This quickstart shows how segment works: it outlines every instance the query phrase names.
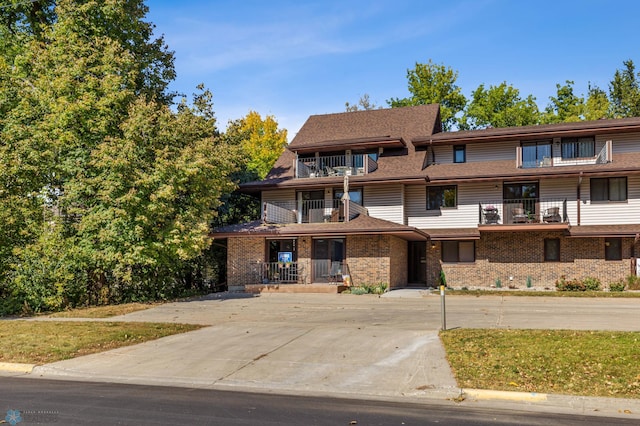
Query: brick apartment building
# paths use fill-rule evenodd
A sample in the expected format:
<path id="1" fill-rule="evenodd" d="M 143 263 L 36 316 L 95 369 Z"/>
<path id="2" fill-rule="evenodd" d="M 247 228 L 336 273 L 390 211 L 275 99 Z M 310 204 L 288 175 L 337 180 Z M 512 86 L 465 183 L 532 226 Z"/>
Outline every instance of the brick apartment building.
<path id="1" fill-rule="evenodd" d="M 640 118 L 590 121 L 547 125 L 450 132 L 442 132 L 438 105 L 408 107 L 310 116 L 264 180 L 243 184 L 239 190 L 261 197 L 262 215 L 259 221 L 216 229 L 211 236 L 227 240 L 228 253 L 227 272 L 229 286 L 296 284 L 298 289 L 321 283 L 386 284 L 393 288 L 410 286 L 435 287 L 443 270 L 450 286 L 471 288 L 496 286 L 551 288 L 561 275 L 571 278 L 596 277 L 605 284 L 639 272 L 636 260 L 640 253 Z"/>

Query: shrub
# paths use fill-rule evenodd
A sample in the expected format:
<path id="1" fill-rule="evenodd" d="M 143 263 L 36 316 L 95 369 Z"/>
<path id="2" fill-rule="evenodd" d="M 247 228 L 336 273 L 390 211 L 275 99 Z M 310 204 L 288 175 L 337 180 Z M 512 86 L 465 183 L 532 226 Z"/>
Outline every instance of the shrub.
<path id="1" fill-rule="evenodd" d="M 597 278 L 591 277 L 587 277 L 582 280 L 577 279 L 567 280 L 564 275 L 557 280 L 555 284 L 558 291 L 597 291 L 601 290 L 601 282 Z"/>
<path id="2" fill-rule="evenodd" d="M 532 280 L 531 276 L 527 276 L 526 281 L 526 286 L 527 288 L 531 288 L 532 286 Z"/>
<path id="3" fill-rule="evenodd" d="M 625 290 L 626 284 L 623 280 L 618 280 L 620 281 L 613 282 L 609 284 L 609 290 L 612 292 L 621 292 Z"/>
<path id="4" fill-rule="evenodd" d="M 502 287 L 502 283 L 500 278 L 496 278 L 495 282 L 495 286 L 496 288 L 500 288 Z"/>
<path id="5" fill-rule="evenodd" d="M 627 289 L 630 290 L 640 290 L 640 276 L 630 275 L 626 277 L 626 281 Z"/>
<path id="6" fill-rule="evenodd" d="M 383 294 L 386 290 L 388 286 L 386 283 L 379 283 L 375 284 L 364 284 L 360 286 L 353 286 L 344 292 L 346 293 L 359 295 L 366 294 Z"/>
<path id="7" fill-rule="evenodd" d="M 602 287 L 600 280 L 596 278 L 592 277 L 586 277 L 582 281 L 587 291 L 599 291 L 603 288 Z"/>

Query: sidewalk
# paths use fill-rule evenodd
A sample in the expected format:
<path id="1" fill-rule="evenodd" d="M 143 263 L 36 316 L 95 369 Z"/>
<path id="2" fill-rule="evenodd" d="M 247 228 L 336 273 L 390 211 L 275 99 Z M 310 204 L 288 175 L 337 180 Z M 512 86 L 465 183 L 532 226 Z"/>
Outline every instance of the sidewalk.
<path id="1" fill-rule="evenodd" d="M 28 377 L 36 377 L 204 388 L 420 402 L 438 400 L 442 402 L 504 407 L 520 409 L 640 418 L 640 401 L 476 390 L 462 390 L 457 387 L 438 336 L 440 325 L 440 298 L 438 293 L 414 292 L 387 293 L 384 297 L 322 294 L 267 294 L 255 296 L 227 293 L 187 302 L 172 303 L 110 319 L 121 321 L 182 322 L 211 325 L 200 330 L 101 353 L 35 367 Z M 640 328 L 637 319 L 640 303 L 638 299 L 588 299 L 454 296 L 447 299 L 447 324 L 449 328 L 463 327 L 559 328 L 547 325 L 560 323 L 565 328 L 589 329 L 595 325 L 602 329 L 619 329 L 622 322 L 635 331 Z"/>

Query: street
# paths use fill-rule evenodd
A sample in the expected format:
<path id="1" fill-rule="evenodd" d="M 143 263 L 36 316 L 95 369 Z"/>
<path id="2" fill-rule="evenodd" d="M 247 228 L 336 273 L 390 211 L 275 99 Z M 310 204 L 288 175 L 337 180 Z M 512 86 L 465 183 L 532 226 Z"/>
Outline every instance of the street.
<path id="1" fill-rule="evenodd" d="M 17 425 L 43 424 L 86 425 L 154 425 L 158 424 L 195 425 L 413 425 L 441 424 L 446 425 L 620 425 L 636 425 L 638 420 L 535 412 L 511 411 L 496 409 L 462 407 L 451 401 L 436 404 L 432 402 L 416 404 L 365 400 L 291 396 L 198 389 L 49 380 L 5 377 L 0 382 L 0 420 L 11 410 L 18 410 L 21 420 Z"/>

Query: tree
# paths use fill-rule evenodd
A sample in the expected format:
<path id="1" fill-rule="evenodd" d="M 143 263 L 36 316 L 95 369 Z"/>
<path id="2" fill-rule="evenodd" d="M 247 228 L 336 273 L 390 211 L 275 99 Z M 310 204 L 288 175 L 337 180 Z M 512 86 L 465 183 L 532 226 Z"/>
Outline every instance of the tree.
<path id="1" fill-rule="evenodd" d="M 539 119 L 539 112 L 534 98 L 531 94 L 523 100 L 520 96 L 519 90 L 504 82 L 497 86 L 491 86 L 487 89 L 481 84 L 472 94 L 472 100 L 467 106 L 460 122 L 460 130 L 480 129 L 490 127 L 507 127 L 537 124 Z"/>
<path id="2" fill-rule="evenodd" d="M 239 145 L 246 159 L 246 171 L 255 173 L 256 179 L 263 179 L 270 170 L 277 159 L 282 153 L 287 145 L 287 131 L 284 129 L 278 129 L 278 124 L 273 116 L 266 116 L 263 120 L 260 114 L 254 111 L 250 111 L 246 116 L 240 119 L 230 122 L 224 137 L 229 143 Z"/>
<path id="3" fill-rule="evenodd" d="M 361 110 L 371 110 L 378 109 L 382 108 L 377 106 L 370 101 L 369 95 L 365 93 L 363 96 L 361 96 L 357 104 L 351 104 L 348 102 L 345 103 L 346 112 L 353 112 Z"/>
<path id="4" fill-rule="evenodd" d="M 625 68 L 621 70 L 616 70 L 614 77 L 609 86 L 609 95 L 611 106 L 611 111 L 613 118 L 636 117 L 640 116 L 640 73 L 636 74 L 635 70 L 635 66 L 632 60 L 628 60 L 623 62 Z"/>
<path id="5" fill-rule="evenodd" d="M 588 89 L 588 96 L 584 106 L 584 120 L 596 120 L 610 117 L 610 103 L 605 91 L 594 85 L 589 84 Z"/>
<path id="6" fill-rule="evenodd" d="M 430 59 L 427 64 L 416 63 L 415 68 L 407 70 L 408 87 L 411 97 L 407 98 L 392 98 L 386 101 L 392 107 L 399 107 L 439 103 L 440 107 L 441 121 L 445 130 L 450 130 L 457 124 L 456 115 L 464 109 L 467 101 L 460 88 L 455 83 L 459 73 L 448 66 L 434 64 Z"/>
<path id="7" fill-rule="evenodd" d="M 37 34 L 21 18 L 2 28 L 3 34 L 15 34 L 12 53 L 0 54 L 0 199 L 0 313 L 26 306 L 31 309 L 55 309 L 79 303 L 171 296 L 195 276 L 194 264 L 210 243 L 207 233 L 220 205 L 220 199 L 236 187 L 231 177 L 238 161 L 238 150 L 219 138 L 209 92 L 202 90 L 189 106 L 184 100 L 174 112 L 167 87 L 174 74 L 173 57 L 160 38 L 152 39 L 153 25 L 142 20 L 148 10 L 141 0 L 78 1 L 60 0 L 53 10 L 55 17 Z"/>
<path id="8" fill-rule="evenodd" d="M 551 103 L 546 108 L 542 118 L 543 123 L 551 123 L 574 122 L 584 120 L 585 103 L 584 98 L 576 96 L 573 92 L 573 86 L 574 82 L 567 80 L 565 85 L 556 84 L 557 96 L 550 96 Z"/>

